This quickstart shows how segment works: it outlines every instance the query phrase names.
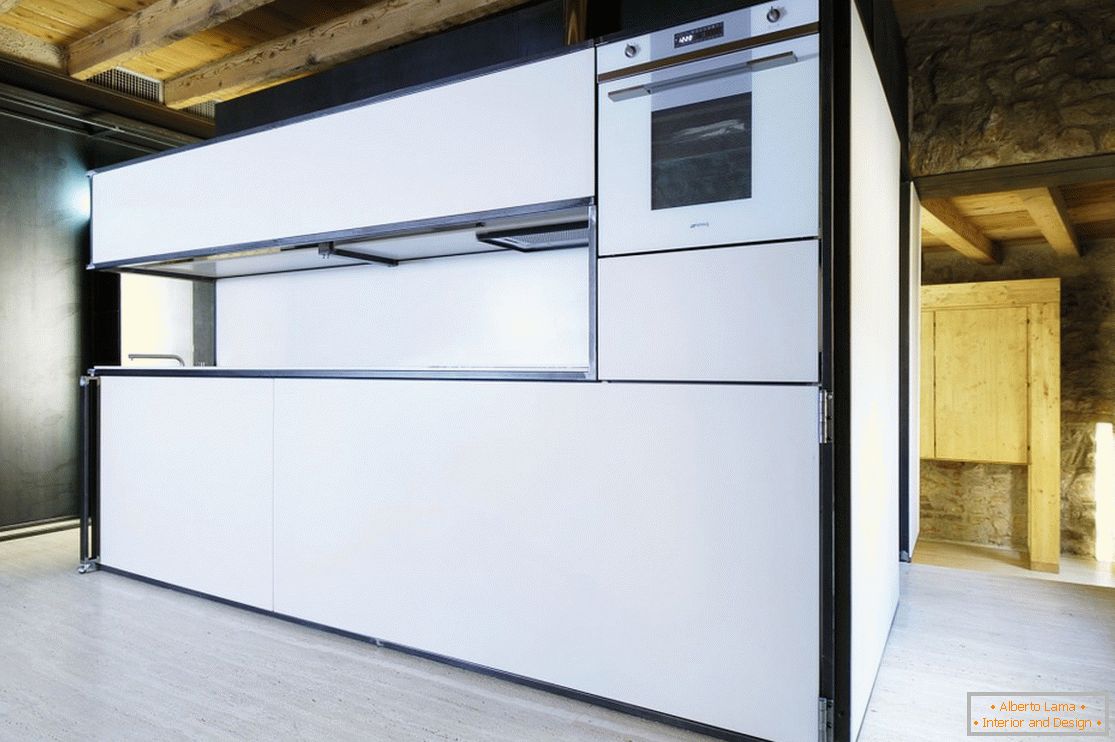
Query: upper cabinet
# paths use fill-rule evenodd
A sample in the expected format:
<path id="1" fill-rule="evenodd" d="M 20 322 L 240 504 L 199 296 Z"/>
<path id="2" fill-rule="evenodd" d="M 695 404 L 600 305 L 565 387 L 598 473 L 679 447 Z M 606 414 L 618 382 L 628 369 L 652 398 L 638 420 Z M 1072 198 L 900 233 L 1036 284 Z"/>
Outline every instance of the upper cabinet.
<path id="1" fill-rule="evenodd" d="M 94 267 L 113 267 L 151 257 L 204 255 L 229 250 L 360 238 L 388 225 L 403 225 L 454 216 L 496 214 L 590 200 L 595 190 L 595 149 L 594 50 L 582 49 L 567 54 L 357 106 L 93 173 L 92 255 Z"/>

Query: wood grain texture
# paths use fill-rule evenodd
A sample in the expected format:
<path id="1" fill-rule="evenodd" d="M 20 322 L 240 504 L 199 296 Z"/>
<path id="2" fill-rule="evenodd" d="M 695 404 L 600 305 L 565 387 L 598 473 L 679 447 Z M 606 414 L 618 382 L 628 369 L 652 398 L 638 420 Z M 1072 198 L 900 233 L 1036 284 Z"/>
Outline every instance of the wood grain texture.
<path id="1" fill-rule="evenodd" d="M 934 363 L 935 313 L 930 311 L 922 311 L 920 319 L 920 453 L 922 458 L 935 458 L 936 453 L 935 440 L 935 384 Z"/>
<path id="2" fill-rule="evenodd" d="M 63 50 L 51 43 L 25 33 L 0 25 L 0 55 L 13 58 L 60 72 L 64 67 L 65 57 Z"/>
<path id="3" fill-rule="evenodd" d="M 997 263 L 994 244 L 947 199 L 923 199 L 922 204 L 922 225 L 924 230 L 931 233 L 962 254 L 981 263 L 990 264 Z"/>
<path id="4" fill-rule="evenodd" d="M 215 26 L 258 7 L 268 4 L 272 0 L 161 0 L 72 43 L 68 48 L 68 73 L 80 79 L 86 79 L 156 48 L 164 46 Z"/>
<path id="5" fill-rule="evenodd" d="M 21 0 L 0 0 L 0 15 L 7 13 L 15 7 Z"/>
<path id="6" fill-rule="evenodd" d="M 1030 360 L 1029 369 L 1030 447 L 1030 466 L 1028 479 L 1029 549 L 1031 568 L 1054 572 L 1058 570 L 1060 555 L 1060 523 L 1061 503 L 1060 480 L 1061 459 L 1060 390 L 1060 301 L 1033 305 L 1028 308 Z"/>
<path id="7" fill-rule="evenodd" d="M 211 100 L 227 99 L 243 92 L 327 67 L 521 4 L 524 0 L 383 0 L 378 3 L 311 28 L 262 44 L 189 73 L 166 81 L 164 95 L 167 105 L 180 108 Z"/>
<path id="8" fill-rule="evenodd" d="M 706 737 L 347 638 L 103 572 L 77 575 L 77 530 L 0 543 L 0 654 L 5 660 L 0 685 L 5 710 L 0 716 L 0 738 L 7 740 L 51 739 L 56 740 L 390 740 L 394 741 L 575 739 L 587 742 L 698 742 Z"/>
<path id="9" fill-rule="evenodd" d="M 1115 626 L 1115 590 L 1025 577 L 993 575 L 914 563 L 903 567 L 902 597 L 859 742 L 953 742 L 966 739 L 966 692 L 991 689 L 1030 690 L 1112 688 L 1115 652 L 1111 626 Z M 1001 737 L 1004 741 L 1029 738 Z"/>
<path id="10" fill-rule="evenodd" d="M 921 287 L 922 309 L 977 307 L 992 305 L 997 306 L 1025 306 L 1038 303 L 1046 303 L 1059 300 L 1060 292 L 1058 279 L 1030 279 L 1020 280 L 931 285 Z"/>
<path id="11" fill-rule="evenodd" d="M 1027 464 L 1028 411 L 1027 376 L 1028 362 L 1027 309 L 1023 307 L 993 307 L 935 311 L 935 341 L 934 364 L 935 394 L 935 456 L 939 459 Z"/>
<path id="12" fill-rule="evenodd" d="M 1038 228 L 1054 250 L 1063 255 L 1080 257 L 1079 241 L 1071 221 L 1065 201 L 1058 189 L 1046 187 L 1022 190 L 1017 194 Z"/>

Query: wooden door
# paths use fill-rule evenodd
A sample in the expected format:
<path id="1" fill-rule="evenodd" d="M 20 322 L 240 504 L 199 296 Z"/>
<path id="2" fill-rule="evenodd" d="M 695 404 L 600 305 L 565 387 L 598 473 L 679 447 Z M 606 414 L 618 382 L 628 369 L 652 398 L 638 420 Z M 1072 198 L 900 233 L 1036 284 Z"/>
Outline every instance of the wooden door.
<path id="1" fill-rule="evenodd" d="M 1028 463 L 1028 336 L 1026 307 L 990 307 L 935 311 L 934 360 L 935 458 L 1023 464 Z"/>

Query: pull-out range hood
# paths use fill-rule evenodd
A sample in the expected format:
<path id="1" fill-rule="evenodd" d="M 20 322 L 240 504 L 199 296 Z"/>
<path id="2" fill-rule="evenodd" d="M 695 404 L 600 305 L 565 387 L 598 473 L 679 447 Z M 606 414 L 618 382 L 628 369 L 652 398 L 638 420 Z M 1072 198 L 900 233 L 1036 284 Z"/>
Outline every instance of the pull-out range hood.
<path id="1" fill-rule="evenodd" d="M 387 225 L 272 241 L 263 244 L 241 245 L 89 265 L 93 269 L 103 269 L 206 280 L 233 277 L 372 264 L 390 268 L 410 261 L 500 251 L 524 252 L 587 247 L 593 241 L 595 224 L 591 199 L 545 204 L 399 224 Z"/>

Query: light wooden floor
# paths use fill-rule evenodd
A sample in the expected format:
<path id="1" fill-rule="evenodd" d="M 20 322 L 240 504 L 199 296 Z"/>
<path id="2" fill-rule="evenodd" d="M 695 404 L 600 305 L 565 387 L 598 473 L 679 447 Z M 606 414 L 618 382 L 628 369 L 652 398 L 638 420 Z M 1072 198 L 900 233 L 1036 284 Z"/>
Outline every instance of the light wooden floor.
<path id="1" fill-rule="evenodd" d="M 902 597 L 859 742 L 937 742 L 972 739 L 967 737 L 966 693 L 970 691 L 1107 691 L 1115 700 L 1115 589 L 915 564 L 902 566 Z"/>
<path id="2" fill-rule="evenodd" d="M 76 574 L 77 536 L 76 530 L 0 543 L 0 740 L 160 741 L 165 740 L 503 740 L 624 740 L 656 742 L 706 739 L 680 730 L 330 634 L 107 573 Z"/>
<path id="3" fill-rule="evenodd" d="M 918 542 L 913 559 L 913 563 L 979 571 L 995 574 L 1089 585 L 1115 587 L 1115 565 L 1078 557 L 1062 556 L 1060 573 L 1054 574 L 1029 570 L 1026 554 L 1015 550 L 951 542 L 923 540 Z"/>
<path id="4" fill-rule="evenodd" d="M 404 740 L 608 740 L 655 741 L 704 739 L 675 729 L 110 574 L 77 575 L 75 530 L 0 543 L 0 740 Z M 917 565 L 903 565 L 903 598 L 859 742 L 910 742 L 966 739 L 965 692 L 973 690 L 1108 690 L 1115 696 L 1115 590 Z"/>

